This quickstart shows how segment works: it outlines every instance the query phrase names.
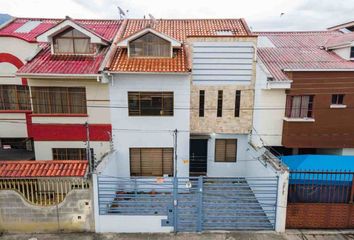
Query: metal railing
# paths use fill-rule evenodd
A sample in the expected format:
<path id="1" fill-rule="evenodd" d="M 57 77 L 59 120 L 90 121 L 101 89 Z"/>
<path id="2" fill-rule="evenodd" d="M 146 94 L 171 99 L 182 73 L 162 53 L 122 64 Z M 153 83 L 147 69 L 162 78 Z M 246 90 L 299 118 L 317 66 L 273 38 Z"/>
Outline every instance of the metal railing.
<path id="1" fill-rule="evenodd" d="M 16 191 L 24 197 L 28 202 L 32 204 L 45 206 L 56 205 L 62 202 L 65 198 L 69 192 L 75 189 L 88 189 L 90 186 L 89 181 L 82 178 L 66 178 L 44 179 L 0 179 L 0 190 L 12 190 Z"/>
<path id="2" fill-rule="evenodd" d="M 326 171 L 291 171 L 289 177 L 288 202 L 291 203 L 353 203 L 354 191 L 354 177 L 353 179 L 354 172 L 338 171 L 324 172 Z"/>

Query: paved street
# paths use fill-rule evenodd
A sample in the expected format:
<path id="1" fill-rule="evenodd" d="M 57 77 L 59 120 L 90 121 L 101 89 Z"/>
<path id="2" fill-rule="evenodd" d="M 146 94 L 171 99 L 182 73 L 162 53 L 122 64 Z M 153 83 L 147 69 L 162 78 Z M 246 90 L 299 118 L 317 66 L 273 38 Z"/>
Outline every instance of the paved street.
<path id="1" fill-rule="evenodd" d="M 67 240 L 71 239 L 80 240 L 113 240 L 117 239 L 122 240 L 165 240 L 169 239 L 180 240 L 197 240 L 201 239 L 206 240 L 237 240 L 241 239 L 252 240 L 303 240 L 345 240 L 354 239 L 354 232 L 344 231 L 289 231 L 284 234 L 279 234 L 268 232 L 244 232 L 222 233 L 185 234 L 179 234 L 175 235 L 171 234 L 104 234 L 82 233 L 73 233 L 51 234 L 5 234 L 0 237 L 1 240 Z"/>

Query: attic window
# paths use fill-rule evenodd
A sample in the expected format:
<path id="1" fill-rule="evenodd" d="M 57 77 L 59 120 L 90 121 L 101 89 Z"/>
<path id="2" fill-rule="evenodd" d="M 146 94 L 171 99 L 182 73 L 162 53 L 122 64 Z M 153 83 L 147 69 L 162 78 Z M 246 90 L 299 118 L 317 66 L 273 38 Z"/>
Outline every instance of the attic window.
<path id="1" fill-rule="evenodd" d="M 17 29 L 14 31 L 17 33 L 28 33 L 38 26 L 43 22 L 39 21 L 28 21 Z"/>
<path id="2" fill-rule="evenodd" d="M 216 33 L 216 35 L 223 36 L 227 36 L 234 35 L 233 32 L 234 31 L 228 30 L 217 30 Z"/>
<path id="3" fill-rule="evenodd" d="M 168 41 L 152 33 L 147 33 L 142 36 L 134 40 L 129 43 L 129 53 L 130 57 L 171 57 L 171 43 Z"/>
<path id="4" fill-rule="evenodd" d="M 93 54 L 95 51 L 94 44 L 90 43 L 90 38 L 79 31 L 73 28 L 70 28 L 66 30 L 53 37 L 54 48 L 54 52 L 56 53 L 63 54 Z"/>

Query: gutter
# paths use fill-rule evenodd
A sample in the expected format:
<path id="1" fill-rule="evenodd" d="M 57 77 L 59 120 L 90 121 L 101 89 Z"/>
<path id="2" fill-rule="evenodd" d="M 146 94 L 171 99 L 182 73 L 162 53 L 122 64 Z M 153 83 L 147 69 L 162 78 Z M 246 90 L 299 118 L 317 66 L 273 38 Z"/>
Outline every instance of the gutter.
<path id="1" fill-rule="evenodd" d="M 98 74 L 55 74 L 47 73 L 49 74 L 41 73 L 16 73 L 16 76 L 20 77 L 33 78 L 69 78 L 80 79 L 89 78 L 96 79 L 102 75 Z"/>

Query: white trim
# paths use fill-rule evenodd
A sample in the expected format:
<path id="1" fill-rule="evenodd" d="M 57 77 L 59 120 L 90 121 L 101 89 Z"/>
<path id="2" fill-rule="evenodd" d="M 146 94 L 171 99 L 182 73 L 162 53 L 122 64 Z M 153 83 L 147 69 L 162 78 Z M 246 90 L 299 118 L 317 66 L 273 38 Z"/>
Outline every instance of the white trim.
<path id="1" fill-rule="evenodd" d="M 267 81 L 267 88 L 272 89 L 290 89 L 291 87 L 291 83 L 294 81 L 290 80 L 285 80 L 283 81 Z"/>
<path id="2" fill-rule="evenodd" d="M 352 46 L 352 42 L 350 40 L 349 42 L 341 43 L 339 44 L 326 46 L 326 50 L 332 50 L 344 48 L 350 47 Z"/>
<path id="3" fill-rule="evenodd" d="M 354 71 L 354 68 L 348 69 L 350 68 L 345 69 L 341 69 L 336 68 L 332 69 L 283 69 L 283 71 L 288 72 L 297 71 L 301 71 L 305 72 L 309 71 L 313 72 L 330 71 L 338 71 L 349 72 Z"/>
<path id="4" fill-rule="evenodd" d="M 84 78 L 91 78 L 96 79 L 102 75 L 98 74 L 56 74 L 46 73 L 48 74 L 42 73 L 16 73 L 16 76 L 20 77 L 33 78 L 41 77 L 44 78 L 58 78 L 62 77 L 69 78 L 75 78 L 79 79 Z"/>
<path id="5" fill-rule="evenodd" d="M 330 108 L 338 109 L 339 107 L 339 109 L 342 108 L 347 108 L 347 105 L 343 104 L 332 104 L 331 103 Z"/>
<path id="6" fill-rule="evenodd" d="M 283 120 L 289 122 L 315 122 L 315 119 L 313 118 L 292 118 L 284 117 Z"/>
<path id="7" fill-rule="evenodd" d="M 66 20 L 60 23 L 54 27 L 43 33 L 36 38 L 38 42 L 45 42 L 52 43 L 52 37 L 68 28 L 68 27 L 72 27 L 77 30 L 91 38 L 90 39 L 91 43 L 93 43 L 107 45 L 107 41 L 106 40 L 91 32 L 82 27 L 71 20 L 70 19 L 66 19 Z"/>
<path id="8" fill-rule="evenodd" d="M 169 36 L 158 32 L 150 28 L 147 28 L 134 34 L 124 39 L 116 44 L 119 47 L 128 47 L 130 41 L 134 40 L 139 37 L 149 32 L 160 37 L 161 38 L 166 40 L 170 42 L 172 47 L 176 48 L 180 48 L 182 44 L 181 42 Z"/>

